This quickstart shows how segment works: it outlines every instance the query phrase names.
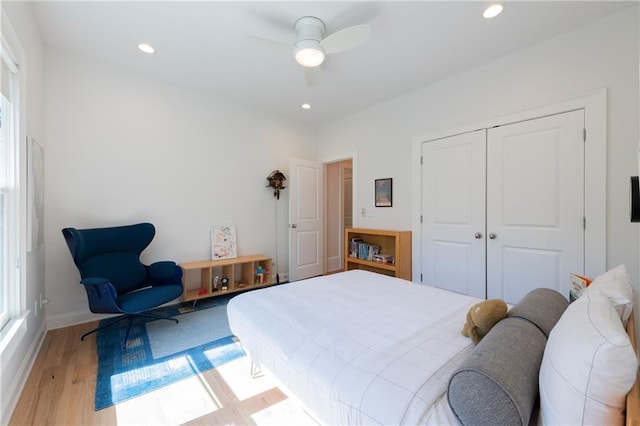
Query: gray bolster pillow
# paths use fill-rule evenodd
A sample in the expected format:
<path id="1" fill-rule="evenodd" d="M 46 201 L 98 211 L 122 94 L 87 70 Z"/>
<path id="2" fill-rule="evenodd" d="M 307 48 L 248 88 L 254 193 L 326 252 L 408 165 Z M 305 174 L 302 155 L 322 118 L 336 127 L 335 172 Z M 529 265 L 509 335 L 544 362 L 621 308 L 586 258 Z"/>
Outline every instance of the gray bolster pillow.
<path id="1" fill-rule="evenodd" d="M 529 322 L 518 318 L 506 318 L 495 325 L 492 329 L 478 344 L 459 368 L 453 373 L 448 386 L 448 399 L 450 407 L 463 425 L 528 425 L 538 394 L 538 373 L 547 339 L 536 326 Z"/>
<path id="2" fill-rule="evenodd" d="M 448 387 L 448 399 L 451 409 L 463 425 L 495 425 L 510 424 L 528 425 L 538 396 L 538 383 L 539 371 L 548 335 L 568 305 L 567 299 L 555 290 L 541 288 L 532 291 L 510 310 L 507 317 L 496 324 L 471 352 L 469 356 L 451 376 Z"/>
<path id="3" fill-rule="evenodd" d="M 551 331 L 568 305 L 567 299 L 558 292 L 554 290 L 546 288 L 538 288 L 530 292 L 515 306 L 508 312 L 507 317 L 514 317 L 523 319 L 529 321 L 538 327 L 544 334 L 547 339 Z"/>

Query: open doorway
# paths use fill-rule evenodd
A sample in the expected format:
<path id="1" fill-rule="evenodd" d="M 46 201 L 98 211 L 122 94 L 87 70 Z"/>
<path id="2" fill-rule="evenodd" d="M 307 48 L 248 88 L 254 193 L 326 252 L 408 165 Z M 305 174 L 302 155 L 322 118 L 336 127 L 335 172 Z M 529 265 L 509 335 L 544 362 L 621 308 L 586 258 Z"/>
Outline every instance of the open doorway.
<path id="1" fill-rule="evenodd" d="M 344 263 L 344 229 L 353 226 L 353 159 L 345 159 L 325 164 L 325 249 L 326 273 L 342 271 Z"/>
<path id="2" fill-rule="evenodd" d="M 358 219 L 354 209 L 358 207 L 357 157 L 355 153 L 318 161 L 289 158 L 289 262 L 288 281 L 296 281 L 318 275 L 342 271 L 344 262 L 344 227 L 358 227 Z"/>

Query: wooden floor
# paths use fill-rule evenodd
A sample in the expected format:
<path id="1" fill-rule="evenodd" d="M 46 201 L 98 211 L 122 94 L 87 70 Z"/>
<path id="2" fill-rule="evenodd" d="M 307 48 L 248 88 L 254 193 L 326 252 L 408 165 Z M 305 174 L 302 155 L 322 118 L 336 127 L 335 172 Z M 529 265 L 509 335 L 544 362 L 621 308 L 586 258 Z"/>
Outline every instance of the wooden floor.
<path id="1" fill-rule="evenodd" d="M 287 398 L 265 374 L 255 378 L 250 377 L 250 360 L 246 356 L 217 368 L 147 394 L 99 411 L 94 411 L 97 365 L 97 355 L 95 334 L 88 336 L 82 343 L 79 336 L 96 326 L 92 323 L 49 331 L 46 336 L 44 342 L 9 424 L 14 425 L 193 425 L 318 425 L 301 408 L 297 401 Z"/>

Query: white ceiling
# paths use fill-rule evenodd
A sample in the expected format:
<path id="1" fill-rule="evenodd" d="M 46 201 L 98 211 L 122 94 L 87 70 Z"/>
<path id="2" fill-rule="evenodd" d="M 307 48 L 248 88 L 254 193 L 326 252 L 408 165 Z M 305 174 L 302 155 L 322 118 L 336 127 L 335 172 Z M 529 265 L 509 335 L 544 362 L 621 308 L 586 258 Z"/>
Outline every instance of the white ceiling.
<path id="1" fill-rule="evenodd" d="M 246 2 L 238 1 L 194 2 L 178 1 L 108 2 L 46 1 L 31 3 L 45 44 L 112 68 L 142 75 L 180 87 L 208 93 L 213 97 L 252 106 L 301 122 L 318 125 L 350 114 L 432 83 L 636 4 L 636 2 L 590 1 L 570 1 L 504 2 L 504 13 L 490 21 L 481 17 L 482 11 L 490 2 L 479 1 L 365 2 Z M 301 68 L 290 53 L 272 50 L 251 42 L 244 37 L 250 33 L 293 44 L 295 36 L 293 25 L 297 18 L 307 15 L 316 16 L 326 22 L 328 34 L 353 25 L 368 23 L 371 27 L 371 40 L 352 51 L 330 55 L 323 65 L 323 82 L 317 87 L 306 86 Z M 136 47 L 142 40 L 156 47 L 155 55 L 142 54 Z M 304 111 L 300 107 L 303 102 L 313 104 L 312 110 Z"/>

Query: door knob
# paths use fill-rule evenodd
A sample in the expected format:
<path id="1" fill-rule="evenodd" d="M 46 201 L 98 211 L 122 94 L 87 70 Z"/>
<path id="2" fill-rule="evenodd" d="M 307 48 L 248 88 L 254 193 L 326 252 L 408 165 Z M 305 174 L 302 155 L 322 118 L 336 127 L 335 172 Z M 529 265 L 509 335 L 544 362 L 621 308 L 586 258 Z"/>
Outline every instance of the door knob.
<path id="1" fill-rule="evenodd" d="M 489 236 L 490 239 L 496 239 L 497 237 L 498 236 L 494 233 L 490 233 Z"/>
<path id="2" fill-rule="evenodd" d="M 297 224 L 293 224 L 292 223 L 291 228 L 297 228 Z"/>
<path id="3" fill-rule="evenodd" d="M 474 238 L 476 239 L 480 239 L 482 238 L 482 234 L 481 232 L 477 232 L 474 234 Z"/>

